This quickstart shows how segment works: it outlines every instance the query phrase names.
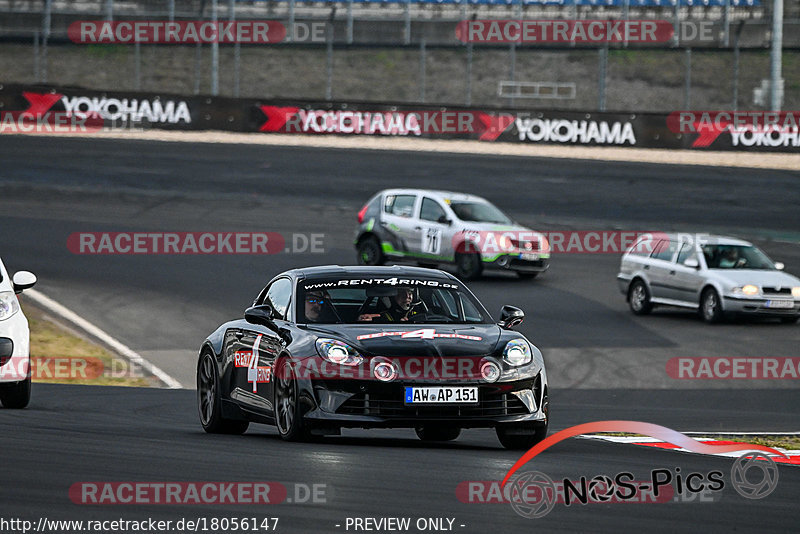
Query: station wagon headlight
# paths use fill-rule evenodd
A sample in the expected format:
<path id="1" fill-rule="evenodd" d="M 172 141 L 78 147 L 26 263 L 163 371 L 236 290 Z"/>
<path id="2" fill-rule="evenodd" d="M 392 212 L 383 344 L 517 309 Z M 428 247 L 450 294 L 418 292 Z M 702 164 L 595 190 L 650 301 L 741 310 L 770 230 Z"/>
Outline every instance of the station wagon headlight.
<path id="1" fill-rule="evenodd" d="M 745 295 L 749 296 L 753 296 L 758 295 L 759 291 L 758 287 L 752 284 L 748 284 L 740 287 L 733 287 L 733 293 Z"/>
<path id="2" fill-rule="evenodd" d="M 12 292 L 0 292 L 0 321 L 8 319 L 18 312 L 20 309 L 16 295 Z"/>
<path id="3" fill-rule="evenodd" d="M 757 286 L 750 284 L 749 284 L 742 287 L 742 293 L 750 296 L 757 295 L 759 290 Z"/>
<path id="4" fill-rule="evenodd" d="M 530 347 L 526 341 L 521 339 L 516 339 L 508 342 L 504 350 L 503 355 L 504 360 L 509 364 L 513 366 L 520 366 L 531 362 L 532 356 Z"/>
<path id="5" fill-rule="evenodd" d="M 330 362 L 342 365 L 351 366 L 356 366 L 363 362 L 364 358 L 354 349 L 347 344 L 338 340 L 326 338 L 319 338 L 316 342 L 316 347 L 319 354 L 325 359 Z"/>

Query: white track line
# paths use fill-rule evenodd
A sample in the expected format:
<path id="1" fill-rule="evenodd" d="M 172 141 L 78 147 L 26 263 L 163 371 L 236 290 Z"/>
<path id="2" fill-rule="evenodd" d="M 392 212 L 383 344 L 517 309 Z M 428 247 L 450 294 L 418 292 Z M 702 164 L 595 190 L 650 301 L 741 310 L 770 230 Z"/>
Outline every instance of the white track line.
<path id="1" fill-rule="evenodd" d="M 158 378 L 163 384 L 172 389 L 182 389 L 182 385 L 178 381 L 125 345 L 98 327 L 49 297 L 34 289 L 25 290 L 24 295 L 43 308 L 80 328 L 91 336 L 96 338 L 132 363 L 140 366 Z"/>

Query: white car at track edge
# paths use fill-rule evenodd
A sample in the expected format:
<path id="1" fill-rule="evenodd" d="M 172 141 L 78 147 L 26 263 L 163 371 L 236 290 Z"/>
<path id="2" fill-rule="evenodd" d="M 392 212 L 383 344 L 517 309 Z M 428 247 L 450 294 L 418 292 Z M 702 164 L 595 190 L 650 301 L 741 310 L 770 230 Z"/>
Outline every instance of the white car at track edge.
<path id="1" fill-rule="evenodd" d="M 20 307 L 17 295 L 35 284 L 37 280 L 35 275 L 27 271 L 18 271 L 10 278 L 7 271 L 0 259 L 0 402 L 7 408 L 25 408 L 30 401 L 31 387 L 30 350 L 30 335 L 28 321 Z"/>

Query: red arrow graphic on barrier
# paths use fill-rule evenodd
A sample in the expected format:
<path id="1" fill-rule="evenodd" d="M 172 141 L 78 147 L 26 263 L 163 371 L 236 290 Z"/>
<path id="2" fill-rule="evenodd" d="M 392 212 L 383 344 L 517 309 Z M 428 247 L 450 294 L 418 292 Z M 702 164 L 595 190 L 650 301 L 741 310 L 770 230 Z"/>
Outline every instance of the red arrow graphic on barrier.
<path id="1" fill-rule="evenodd" d="M 259 107 L 267 118 L 260 128 L 260 132 L 277 132 L 281 131 L 287 121 L 297 113 L 299 109 L 298 107 L 283 107 L 264 105 Z"/>
<path id="2" fill-rule="evenodd" d="M 483 141 L 495 141 L 514 121 L 514 116 L 509 114 L 492 115 L 482 112 L 477 112 L 476 115 L 478 119 L 484 126 L 484 132 L 480 135 L 479 139 Z"/>
<path id="3" fill-rule="evenodd" d="M 62 95 L 57 93 L 43 93 L 23 92 L 22 95 L 28 101 L 30 105 L 23 113 L 33 115 L 42 115 L 49 111 L 52 106 L 61 99 Z"/>

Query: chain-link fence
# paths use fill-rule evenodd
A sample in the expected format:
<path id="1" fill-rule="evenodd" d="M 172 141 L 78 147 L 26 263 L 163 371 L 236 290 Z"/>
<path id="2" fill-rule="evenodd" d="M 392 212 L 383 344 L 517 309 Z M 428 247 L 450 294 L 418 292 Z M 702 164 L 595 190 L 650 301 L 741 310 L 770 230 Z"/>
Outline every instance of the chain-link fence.
<path id="1" fill-rule="evenodd" d="M 669 111 L 680 109 L 765 109 L 769 106 L 764 85 L 769 73 L 769 51 L 743 50 L 736 69 L 735 51 L 698 49 L 638 50 L 551 50 L 472 47 L 471 55 L 466 47 L 333 47 L 296 45 L 275 47 L 242 47 L 237 63 L 234 47 L 221 47 L 219 59 L 219 95 L 263 98 L 284 97 L 354 101 L 367 100 L 501 106 L 512 105 L 550 109 Z M 116 45 L 52 45 L 46 58 L 49 81 L 102 90 L 133 90 L 190 94 L 211 92 L 211 62 L 209 46 L 199 49 L 194 46 L 142 46 L 137 56 L 136 47 Z M 41 51 L 38 60 L 33 45 L 5 43 L 0 49 L 0 67 L 5 81 L 32 83 L 40 81 L 36 70 L 43 70 Z M 518 82 L 547 82 L 567 86 L 574 84 L 574 94 L 541 96 L 537 98 L 499 96 L 500 83 L 514 80 Z M 784 51 L 783 66 L 786 76 L 784 109 L 797 109 L 800 104 L 800 52 Z"/>
<path id="2" fill-rule="evenodd" d="M 208 19 L 212 1 L 102 0 L 0 0 L 0 13 L 5 41 L 0 44 L 1 81 L 26 83 L 45 82 L 104 90 L 132 90 L 265 98 L 286 97 L 356 101 L 364 100 L 591 110 L 668 111 L 679 109 L 767 109 L 769 105 L 769 6 L 767 2 L 727 10 L 720 6 L 635 8 L 632 0 L 623 14 L 621 0 L 607 9 L 575 5 L 555 7 L 540 3 L 508 5 L 390 3 L 383 6 L 350 2 L 335 3 L 352 11 L 330 15 L 332 4 L 221 0 L 217 5 L 218 20 L 256 18 L 288 21 L 290 7 L 295 22 L 326 20 L 325 42 L 264 45 L 237 45 L 77 44 L 66 38 L 68 25 L 78 20 L 163 19 Z M 496 17 L 614 16 L 662 18 L 675 13 L 676 22 L 702 20 L 711 24 L 714 43 L 675 40 L 652 47 L 613 44 L 603 47 L 490 45 L 457 41 L 453 27 L 463 17 L 488 15 Z M 782 61 L 784 80 L 783 109 L 797 109 L 800 99 L 800 48 L 785 48 Z M 787 17 L 783 28 L 789 45 L 800 39 L 799 22 Z M 786 2 L 786 15 L 797 14 L 799 0 Z"/>

